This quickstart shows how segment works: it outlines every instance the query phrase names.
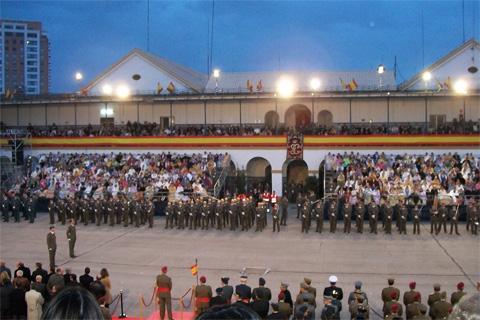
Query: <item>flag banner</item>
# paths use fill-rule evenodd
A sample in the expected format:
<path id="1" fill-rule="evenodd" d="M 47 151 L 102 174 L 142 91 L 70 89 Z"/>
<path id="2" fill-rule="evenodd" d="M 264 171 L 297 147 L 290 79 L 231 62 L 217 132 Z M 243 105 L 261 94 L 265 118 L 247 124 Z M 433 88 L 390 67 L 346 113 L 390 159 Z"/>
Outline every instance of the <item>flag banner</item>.
<path id="1" fill-rule="evenodd" d="M 171 81 L 170 83 L 167 88 L 167 90 L 171 93 L 169 94 L 173 94 L 175 90 L 175 87 Z"/>
<path id="2" fill-rule="evenodd" d="M 196 264 L 192 266 L 191 267 L 191 271 L 193 276 L 195 276 L 197 273 L 198 269 L 198 265 Z"/>
<path id="3" fill-rule="evenodd" d="M 87 89 L 86 91 L 85 87 L 82 87 L 81 89 L 81 93 L 85 96 L 89 95 L 88 94 Z"/>
<path id="4" fill-rule="evenodd" d="M 348 87 L 350 91 L 354 91 L 357 87 L 358 89 L 358 85 L 355 80 L 356 79 L 352 79 L 350 83 L 349 83 L 347 87 Z"/>
<path id="5" fill-rule="evenodd" d="M 10 99 L 11 93 L 9 89 L 8 88 L 5 94 L 6 99 Z"/>
<path id="6" fill-rule="evenodd" d="M 453 88 L 451 86 L 451 81 L 450 76 L 445 80 L 444 85 L 449 89 Z"/>
<path id="7" fill-rule="evenodd" d="M 439 88 L 439 90 L 443 89 L 443 85 L 436 77 L 435 79 Z"/>
<path id="8" fill-rule="evenodd" d="M 253 86 L 250 81 L 251 80 L 247 80 L 247 88 L 251 93 L 253 89 Z"/>
<path id="9" fill-rule="evenodd" d="M 344 89 L 347 89 L 347 85 L 341 77 L 340 80 Z"/>
<path id="10" fill-rule="evenodd" d="M 262 85 L 262 81 L 261 79 L 257 85 L 257 91 L 261 91 L 263 89 Z"/>
<path id="11" fill-rule="evenodd" d="M 163 88 L 159 82 L 158 81 L 157 88 L 157 95 L 160 94 L 163 90 Z"/>
<path id="12" fill-rule="evenodd" d="M 303 159 L 303 135 L 299 134 L 291 134 L 287 136 L 287 159 Z"/>

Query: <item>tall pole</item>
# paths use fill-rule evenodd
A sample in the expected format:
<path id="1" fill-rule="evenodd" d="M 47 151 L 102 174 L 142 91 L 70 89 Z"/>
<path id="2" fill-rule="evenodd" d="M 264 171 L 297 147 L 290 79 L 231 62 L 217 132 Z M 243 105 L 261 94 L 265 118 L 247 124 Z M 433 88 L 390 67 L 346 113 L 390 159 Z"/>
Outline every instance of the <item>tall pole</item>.
<path id="1" fill-rule="evenodd" d="M 241 128 L 242 125 L 242 103 L 240 99 L 239 101 L 239 122 Z"/>

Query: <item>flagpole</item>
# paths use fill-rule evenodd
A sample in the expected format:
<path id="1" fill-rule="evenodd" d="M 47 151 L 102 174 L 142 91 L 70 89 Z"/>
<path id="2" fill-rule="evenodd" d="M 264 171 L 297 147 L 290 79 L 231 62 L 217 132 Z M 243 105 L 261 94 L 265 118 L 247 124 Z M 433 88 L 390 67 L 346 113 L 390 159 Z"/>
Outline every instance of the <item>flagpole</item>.
<path id="1" fill-rule="evenodd" d="M 198 261 L 196 258 L 195 263 L 196 267 L 197 265 L 196 280 L 196 284 L 197 286 L 199 282 L 198 273 Z"/>

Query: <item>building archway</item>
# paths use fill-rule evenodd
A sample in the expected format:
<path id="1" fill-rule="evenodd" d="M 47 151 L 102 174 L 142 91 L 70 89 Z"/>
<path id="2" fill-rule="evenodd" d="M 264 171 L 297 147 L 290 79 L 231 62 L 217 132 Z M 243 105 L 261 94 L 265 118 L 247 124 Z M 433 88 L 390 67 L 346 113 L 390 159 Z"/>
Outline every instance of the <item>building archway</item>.
<path id="1" fill-rule="evenodd" d="M 317 116 L 317 124 L 320 126 L 324 126 L 329 127 L 332 125 L 333 121 L 333 116 L 331 112 L 327 110 L 323 110 L 319 112 Z"/>
<path id="2" fill-rule="evenodd" d="M 288 194 L 289 201 L 293 201 L 298 193 L 299 192 L 304 192 L 303 188 L 304 188 L 306 180 L 308 176 L 308 167 L 307 163 L 303 160 L 293 159 L 285 161 L 282 167 L 282 179 L 284 190 L 282 190 L 283 194 Z"/>
<path id="3" fill-rule="evenodd" d="M 311 123 L 311 116 L 312 118 L 311 112 L 309 108 L 302 104 L 295 104 L 288 108 L 285 114 L 285 127 L 297 127 L 306 126 Z"/>
<path id="4" fill-rule="evenodd" d="M 266 189 L 271 193 L 272 179 L 272 169 L 271 165 L 267 159 L 260 157 L 255 157 L 250 160 L 247 164 L 246 169 L 246 174 L 247 192 L 251 192 L 255 187 L 261 192 Z"/>
<path id="5" fill-rule="evenodd" d="M 279 116 L 277 112 L 275 111 L 268 111 L 265 115 L 265 120 L 264 118 L 265 125 L 270 127 L 272 128 L 274 128 L 278 127 L 279 123 Z"/>

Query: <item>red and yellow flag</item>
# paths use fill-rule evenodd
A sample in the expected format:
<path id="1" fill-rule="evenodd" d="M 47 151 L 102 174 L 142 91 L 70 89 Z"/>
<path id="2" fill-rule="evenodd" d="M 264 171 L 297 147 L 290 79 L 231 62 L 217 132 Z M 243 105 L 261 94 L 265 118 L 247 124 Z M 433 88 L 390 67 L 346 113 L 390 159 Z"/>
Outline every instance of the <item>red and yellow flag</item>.
<path id="1" fill-rule="evenodd" d="M 89 95 L 88 94 L 88 93 L 84 86 L 81 88 L 81 93 L 85 96 Z"/>
<path id="2" fill-rule="evenodd" d="M 451 81 L 450 76 L 445 80 L 444 85 L 449 89 L 451 89 L 452 88 L 451 83 Z"/>
<path id="3" fill-rule="evenodd" d="M 350 83 L 349 83 L 347 87 L 348 87 L 350 91 L 354 91 L 357 87 L 358 89 L 358 84 L 356 82 L 354 78 L 353 78 Z"/>
<path id="4" fill-rule="evenodd" d="M 11 93 L 9 89 L 8 88 L 5 94 L 6 99 L 10 99 Z"/>
<path id="5" fill-rule="evenodd" d="M 439 90 L 443 89 L 443 85 L 436 77 L 435 79 L 439 88 Z"/>
<path id="6" fill-rule="evenodd" d="M 257 85 L 257 91 L 261 91 L 263 89 L 262 85 L 262 81 L 261 79 Z"/>
<path id="7" fill-rule="evenodd" d="M 249 80 L 247 80 L 247 88 L 251 93 L 253 90 L 253 86 Z"/>
<path id="8" fill-rule="evenodd" d="M 175 90 L 175 87 L 171 81 L 170 83 L 167 88 L 167 90 L 171 93 L 169 94 L 173 94 Z"/>
<path id="9" fill-rule="evenodd" d="M 160 94 L 163 90 L 163 88 L 159 82 L 158 81 L 157 88 L 157 95 Z"/>
<path id="10" fill-rule="evenodd" d="M 343 89 L 347 89 L 347 85 L 341 77 L 340 80 L 342 84 L 342 86 L 345 88 Z"/>
<path id="11" fill-rule="evenodd" d="M 197 264 L 196 264 L 192 266 L 191 267 L 191 271 L 193 276 L 195 276 L 197 274 L 198 268 Z"/>

